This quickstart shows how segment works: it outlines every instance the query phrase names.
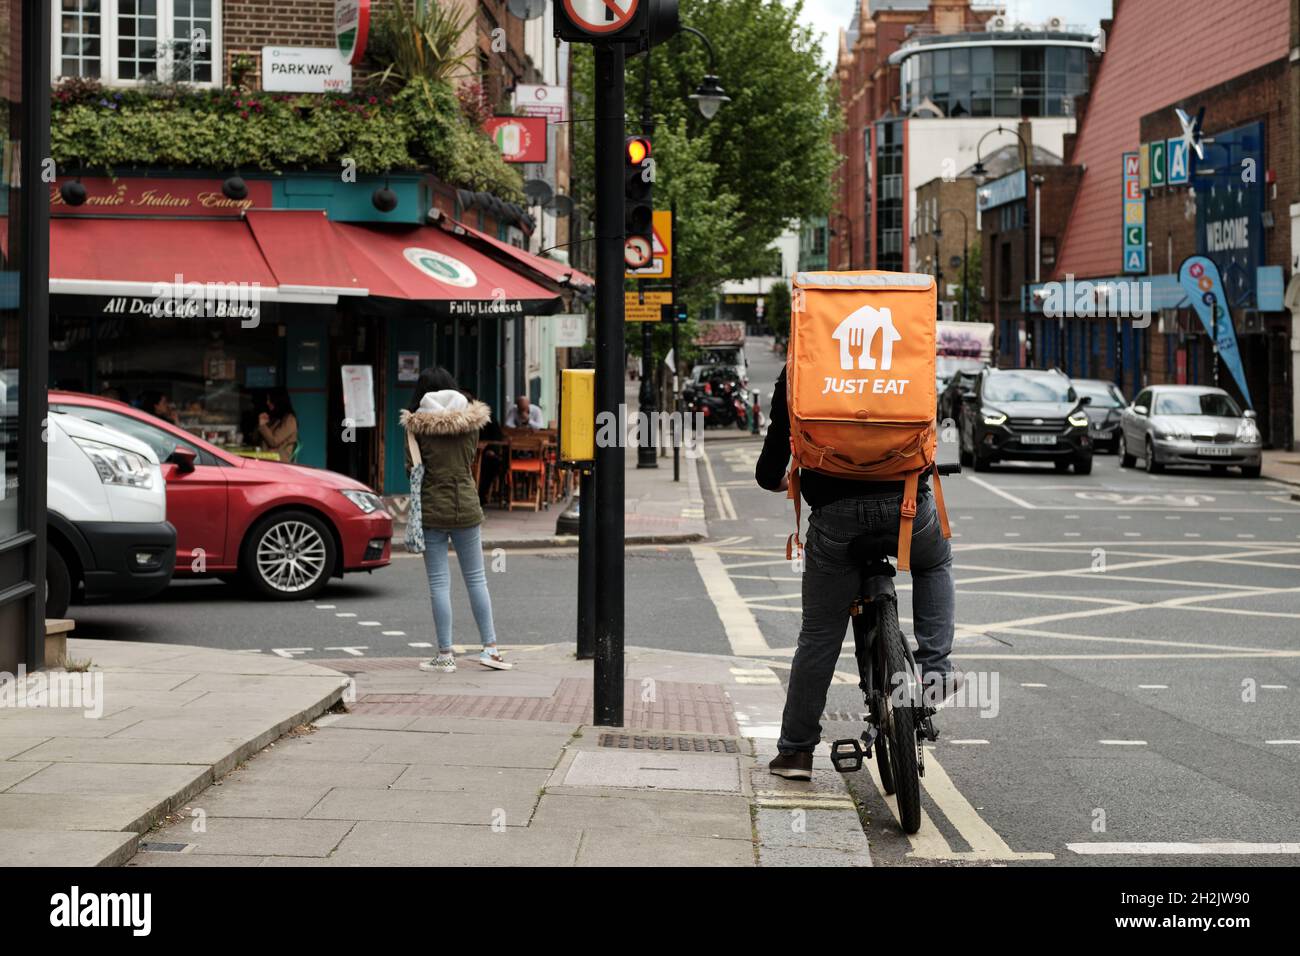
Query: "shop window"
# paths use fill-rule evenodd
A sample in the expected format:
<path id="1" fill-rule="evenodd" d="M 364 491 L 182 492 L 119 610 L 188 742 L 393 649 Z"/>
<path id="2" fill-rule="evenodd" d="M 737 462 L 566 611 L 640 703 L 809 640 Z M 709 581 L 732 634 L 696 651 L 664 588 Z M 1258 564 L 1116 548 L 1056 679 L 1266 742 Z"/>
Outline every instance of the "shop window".
<path id="1" fill-rule="evenodd" d="M 1011 261 L 1011 247 L 1010 242 L 1003 241 L 1000 246 L 999 265 L 999 295 L 1005 299 L 1010 297 L 1012 288 Z"/>
<path id="2" fill-rule="evenodd" d="M 1050 270 L 1055 266 L 1056 260 L 1056 241 L 1055 237 L 1042 237 L 1041 242 L 1041 254 L 1042 264 L 1045 270 Z"/>
<path id="3" fill-rule="evenodd" d="M 150 80 L 174 81 L 200 85 L 219 85 L 221 0 L 58 0 L 53 4 L 52 69 L 55 78 L 68 77 L 95 78 L 109 84 L 129 85 Z"/>

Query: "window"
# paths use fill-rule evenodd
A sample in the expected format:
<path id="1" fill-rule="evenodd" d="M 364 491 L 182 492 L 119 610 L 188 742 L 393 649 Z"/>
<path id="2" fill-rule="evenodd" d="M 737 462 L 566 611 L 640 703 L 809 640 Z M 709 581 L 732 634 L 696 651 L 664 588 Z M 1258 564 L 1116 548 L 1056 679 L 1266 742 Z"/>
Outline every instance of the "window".
<path id="1" fill-rule="evenodd" d="M 52 70 L 56 78 L 76 76 L 99 79 L 108 84 L 132 84 L 151 79 L 206 85 L 220 84 L 220 0 L 56 0 L 52 7 L 54 16 Z"/>
<path id="2" fill-rule="evenodd" d="M 222 464 L 217 458 L 197 445 L 182 440 L 169 431 L 125 414 L 96 407 L 73 405 L 52 405 L 50 410 L 64 413 L 114 429 L 149 445 L 160 462 L 165 462 L 179 446 L 194 451 L 196 464 L 214 466 Z"/>

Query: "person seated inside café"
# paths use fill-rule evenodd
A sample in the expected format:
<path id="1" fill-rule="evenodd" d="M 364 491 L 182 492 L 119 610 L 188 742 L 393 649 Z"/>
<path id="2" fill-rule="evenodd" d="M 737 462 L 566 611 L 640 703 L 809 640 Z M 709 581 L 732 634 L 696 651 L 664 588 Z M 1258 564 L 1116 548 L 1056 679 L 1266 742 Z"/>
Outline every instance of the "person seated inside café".
<path id="1" fill-rule="evenodd" d="M 515 402 L 507 411 L 504 424 L 508 428 L 528 427 L 534 430 L 539 430 L 545 427 L 545 417 L 540 407 L 531 403 L 528 395 L 519 395 Z"/>
<path id="2" fill-rule="evenodd" d="M 265 401 L 265 409 L 258 417 L 258 433 L 264 450 L 275 453 L 281 462 L 292 462 L 298 445 L 298 423 L 288 393 L 282 387 L 268 392 Z"/>
<path id="3" fill-rule="evenodd" d="M 503 453 L 501 444 L 504 440 L 504 433 L 494 414 L 490 412 L 489 419 L 480 429 L 478 437 L 481 451 L 478 488 L 481 505 L 486 505 L 490 494 L 495 487 L 498 479 L 504 467 Z M 465 394 L 470 403 L 477 401 L 477 396 L 466 389 Z"/>
<path id="4" fill-rule="evenodd" d="M 153 390 L 143 392 L 137 406 L 142 410 L 174 425 L 179 424 L 178 414 L 169 396 L 159 391 Z"/>

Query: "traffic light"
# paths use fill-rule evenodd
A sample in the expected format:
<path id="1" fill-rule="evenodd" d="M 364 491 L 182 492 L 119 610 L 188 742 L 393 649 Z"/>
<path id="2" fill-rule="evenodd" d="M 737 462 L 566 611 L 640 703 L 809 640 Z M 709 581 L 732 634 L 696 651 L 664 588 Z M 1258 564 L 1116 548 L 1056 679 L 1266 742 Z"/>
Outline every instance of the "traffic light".
<path id="1" fill-rule="evenodd" d="M 555 36 L 569 41 L 597 43 L 617 43 L 625 45 L 629 53 L 644 51 L 672 37 L 680 28 L 678 0 L 555 0 Z"/>
<path id="2" fill-rule="evenodd" d="M 625 221 L 625 265 L 634 270 L 649 265 L 653 256 L 653 196 L 654 164 L 649 137 L 632 136 L 625 139 L 625 184 L 624 199 Z"/>

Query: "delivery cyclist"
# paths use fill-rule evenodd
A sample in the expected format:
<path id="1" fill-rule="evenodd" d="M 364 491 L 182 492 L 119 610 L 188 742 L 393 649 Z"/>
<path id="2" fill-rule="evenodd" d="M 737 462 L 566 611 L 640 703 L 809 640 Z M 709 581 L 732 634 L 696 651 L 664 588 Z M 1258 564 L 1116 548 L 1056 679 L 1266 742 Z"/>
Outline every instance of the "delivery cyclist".
<path id="1" fill-rule="evenodd" d="M 903 485 L 901 480 L 867 481 L 835 477 L 804 468 L 800 473 L 800 492 L 810 508 L 802 583 L 802 624 L 793 660 L 778 746 L 780 753 L 769 765 L 771 774 L 804 781 L 811 778 L 813 752 L 821 738 L 820 718 L 847 629 L 850 607 L 860 588 L 860 565 L 850 553 L 850 543 L 862 538 L 854 552 L 865 546 L 896 556 Z M 954 633 L 955 601 L 950 545 L 943 534 L 926 475 L 918 483 L 917 510 L 912 532 L 913 623 L 919 650 L 914 657 L 928 691 L 940 681 L 939 699 L 945 699 L 956 687 L 949 659 Z M 786 491 L 791 451 L 785 368 L 775 384 L 770 409 L 770 424 L 756 470 L 757 484 L 770 491 Z"/>

